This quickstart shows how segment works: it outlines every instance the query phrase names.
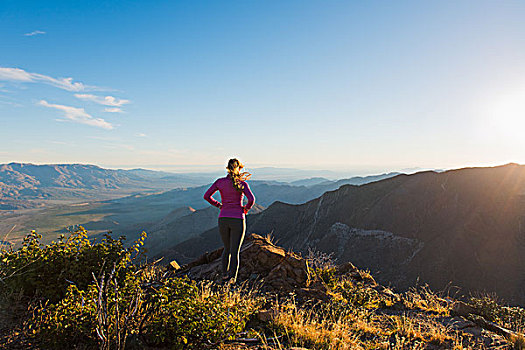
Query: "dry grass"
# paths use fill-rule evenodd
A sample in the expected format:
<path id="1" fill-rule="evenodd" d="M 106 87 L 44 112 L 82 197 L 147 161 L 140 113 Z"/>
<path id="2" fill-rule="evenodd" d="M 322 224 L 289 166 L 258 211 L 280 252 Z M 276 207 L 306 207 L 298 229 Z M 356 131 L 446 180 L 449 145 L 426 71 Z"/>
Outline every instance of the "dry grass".
<path id="1" fill-rule="evenodd" d="M 199 298 L 203 301 L 213 296 L 219 296 L 225 306 L 233 307 L 242 303 L 247 307 L 251 309 L 258 309 L 258 306 L 265 300 L 259 293 L 256 286 L 244 284 L 234 286 L 230 284 L 226 284 L 218 287 L 217 284 L 211 281 L 199 283 Z"/>
<path id="2" fill-rule="evenodd" d="M 444 316 L 448 316 L 450 313 L 450 306 L 445 300 L 441 298 L 430 290 L 428 286 L 424 286 L 417 289 L 413 288 L 405 293 L 403 295 L 403 301 L 406 307 L 413 309 L 417 309 L 428 312 L 438 314 Z"/>
<path id="3" fill-rule="evenodd" d="M 419 340 L 426 343 L 430 343 L 438 345 L 443 345 L 444 343 L 454 341 L 454 339 L 450 334 L 450 329 L 449 329 L 441 324 L 431 320 L 431 319 L 419 317 L 410 317 L 405 314 L 398 316 L 393 316 L 391 320 L 392 330 L 392 334 L 397 334 L 405 338 L 412 340 Z"/>
<path id="4" fill-rule="evenodd" d="M 359 344 L 358 335 L 354 333 L 352 326 L 340 319 L 331 319 L 320 316 L 313 310 L 309 310 L 298 308 L 296 304 L 292 302 L 279 306 L 277 315 L 273 322 L 275 326 L 283 330 L 287 342 L 294 345 L 303 346 L 316 349 L 320 348 L 329 350 L 336 349 L 363 349 Z"/>

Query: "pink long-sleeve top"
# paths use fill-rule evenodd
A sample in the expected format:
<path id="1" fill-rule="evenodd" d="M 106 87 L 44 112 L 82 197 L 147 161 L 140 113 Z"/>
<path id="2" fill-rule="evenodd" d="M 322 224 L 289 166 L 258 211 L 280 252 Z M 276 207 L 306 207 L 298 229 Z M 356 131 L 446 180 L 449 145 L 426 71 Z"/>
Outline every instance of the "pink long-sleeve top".
<path id="1" fill-rule="evenodd" d="M 255 202 L 255 198 L 248 185 L 245 181 L 241 181 L 243 188 L 243 193 L 239 193 L 234 187 L 231 179 L 228 175 L 224 177 L 216 180 L 205 193 L 203 198 L 215 207 L 221 208 L 219 217 L 245 218 L 245 214 L 250 210 Z M 222 204 L 211 197 L 217 190 L 220 192 Z M 241 205 L 245 194 L 248 201 L 245 206 Z"/>

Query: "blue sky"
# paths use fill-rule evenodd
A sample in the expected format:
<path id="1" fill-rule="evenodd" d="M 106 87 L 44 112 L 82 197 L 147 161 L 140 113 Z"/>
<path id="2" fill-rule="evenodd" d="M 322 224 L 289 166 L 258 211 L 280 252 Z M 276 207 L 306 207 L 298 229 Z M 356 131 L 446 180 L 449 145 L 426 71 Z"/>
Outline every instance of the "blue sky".
<path id="1" fill-rule="evenodd" d="M 359 173 L 415 167 L 443 168 L 525 162 L 525 1 L 171 1 L 1 1 L 0 6 L 0 163 L 13 161 L 43 163 L 92 163 L 108 167 L 140 167 L 168 170 L 215 170 L 223 167 L 228 158 L 236 156 L 252 167 L 267 166 L 347 170 Z"/>

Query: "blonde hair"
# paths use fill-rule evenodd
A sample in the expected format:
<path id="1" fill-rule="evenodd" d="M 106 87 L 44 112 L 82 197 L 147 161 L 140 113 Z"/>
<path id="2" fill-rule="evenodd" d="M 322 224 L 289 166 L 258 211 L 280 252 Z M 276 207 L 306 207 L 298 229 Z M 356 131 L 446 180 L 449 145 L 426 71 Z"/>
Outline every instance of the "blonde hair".
<path id="1" fill-rule="evenodd" d="M 247 172 L 241 172 L 241 169 L 245 167 L 237 158 L 233 158 L 228 161 L 228 164 L 226 168 L 231 179 L 234 187 L 238 192 L 242 193 L 244 186 L 240 181 L 247 181 L 251 176 L 251 174 Z"/>

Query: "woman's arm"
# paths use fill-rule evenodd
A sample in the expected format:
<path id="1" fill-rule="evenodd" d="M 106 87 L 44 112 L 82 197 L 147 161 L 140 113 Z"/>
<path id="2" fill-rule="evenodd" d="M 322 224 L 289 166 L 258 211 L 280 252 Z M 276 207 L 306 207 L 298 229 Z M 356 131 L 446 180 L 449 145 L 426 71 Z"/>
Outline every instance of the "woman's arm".
<path id="1" fill-rule="evenodd" d="M 205 193 L 203 197 L 206 201 L 207 201 L 212 205 L 218 208 L 222 208 L 222 204 L 214 199 L 212 196 L 218 189 L 217 184 L 217 180 L 216 180 Z"/>
<path id="2" fill-rule="evenodd" d="M 251 209 L 255 202 L 255 198 L 247 182 L 243 182 L 243 192 L 246 196 L 248 201 L 246 205 L 244 207 L 246 212 Z"/>

